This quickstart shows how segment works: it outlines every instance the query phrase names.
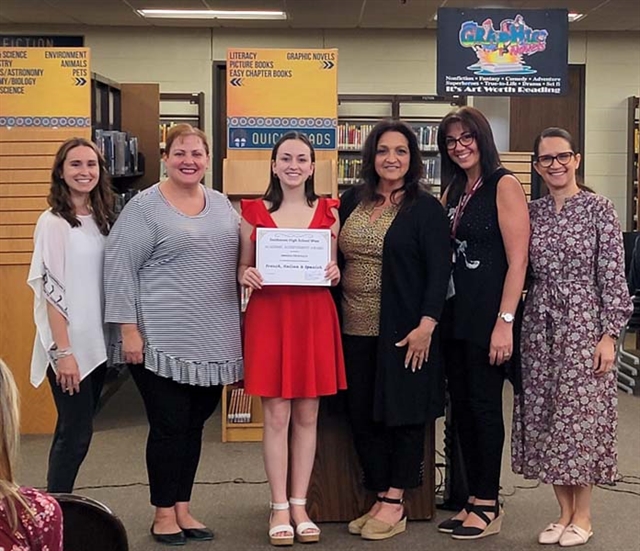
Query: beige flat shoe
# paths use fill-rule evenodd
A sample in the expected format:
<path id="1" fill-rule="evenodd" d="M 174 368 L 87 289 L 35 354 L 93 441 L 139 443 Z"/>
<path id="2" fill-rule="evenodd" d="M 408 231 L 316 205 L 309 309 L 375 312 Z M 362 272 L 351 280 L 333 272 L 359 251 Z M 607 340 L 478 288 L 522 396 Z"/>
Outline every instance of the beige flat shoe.
<path id="1" fill-rule="evenodd" d="M 406 531 L 406 527 L 407 517 L 405 516 L 399 521 L 393 525 L 384 522 L 372 517 L 368 520 L 362 529 L 361 534 L 361 538 L 368 540 L 381 540 L 388 539 Z"/>
<path id="2" fill-rule="evenodd" d="M 362 529 L 366 523 L 372 516 L 369 511 L 363 515 L 351 521 L 348 525 L 348 530 L 350 534 L 357 535 L 361 535 Z M 382 502 L 384 497 L 377 494 L 376 499 L 377 502 Z"/>
<path id="3" fill-rule="evenodd" d="M 566 528 L 559 539 L 559 545 L 563 547 L 568 547 L 582 545 L 587 543 L 593 534 L 591 530 L 587 531 L 574 524 L 569 524 Z"/>
<path id="4" fill-rule="evenodd" d="M 369 512 L 368 512 L 363 515 L 349 522 L 348 526 L 348 530 L 350 534 L 357 535 L 361 535 L 362 529 L 368 520 L 372 518 Z"/>
<path id="5" fill-rule="evenodd" d="M 539 543 L 544 545 L 549 544 L 555 544 L 559 542 L 562 535 L 567 526 L 555 523 L 551 523 L 539 534 L 538 541 Z"/>

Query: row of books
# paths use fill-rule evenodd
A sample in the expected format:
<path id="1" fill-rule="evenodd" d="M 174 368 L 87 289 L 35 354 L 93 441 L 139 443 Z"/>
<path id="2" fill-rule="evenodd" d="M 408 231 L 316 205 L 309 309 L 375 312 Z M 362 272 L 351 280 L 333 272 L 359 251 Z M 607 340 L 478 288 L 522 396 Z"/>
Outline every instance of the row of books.
<path id="1" fill-rule="evenodd" d="M 138 138 L 122 131 L 95 129 L 94 141 L 105 159 L 108 170 L 112 176 L 120 176 L 138 173 L 140 169 L 139 165 L 138 144 Z"/>
<path id="2" fill-rule="evenodd" d="M 358 158 L 345 158 L 343 157 L 338 159 L 337 167 L 338 171 L 338 183 L 341 185 L 348 185 L 357 183 L 360 178 L 360 173 L 362 166 L 362 160 Z M 423 159 L 423 164 L 425 168 L 424 180 L 430 185 L 439 185 L 440 179 L 440 161 L 439 157 L 430 157 Z"/>
<path id="3" fill-rule="evenodd" d="M 244 388 L 233 388 L 230 393 L 227 411 L 227 423 L 250 423 L 252 419 L 251 406 L 251 396 L 245 393 Z"/>
<path id="4" fill-rule="evenodd" d="M 349 150 L 361 150 L 368 135 L 373 128 L 374 124 L 368 123 L 342 123 L 338 125 L 338 149 Z M 420 149 L 424 151 L 433 151 L 437 150 L 437 138 L 438 124 L 424 124 L 422 125 L 411 125 L 418 139 Z"/>

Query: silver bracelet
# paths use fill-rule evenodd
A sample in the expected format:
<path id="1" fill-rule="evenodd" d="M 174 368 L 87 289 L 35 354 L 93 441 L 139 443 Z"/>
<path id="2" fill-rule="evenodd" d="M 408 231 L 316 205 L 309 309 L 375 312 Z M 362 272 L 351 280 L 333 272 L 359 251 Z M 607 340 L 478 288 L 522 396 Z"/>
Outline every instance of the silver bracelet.
<path id="1" fill-rule="evenodd" d="M 59 349 L 56 347 L 50 349 L 49 354 L 53 360 L 58 360 L 72 355 L 73 351 L 71 347 L 66 348 L 62 349 Z"/>

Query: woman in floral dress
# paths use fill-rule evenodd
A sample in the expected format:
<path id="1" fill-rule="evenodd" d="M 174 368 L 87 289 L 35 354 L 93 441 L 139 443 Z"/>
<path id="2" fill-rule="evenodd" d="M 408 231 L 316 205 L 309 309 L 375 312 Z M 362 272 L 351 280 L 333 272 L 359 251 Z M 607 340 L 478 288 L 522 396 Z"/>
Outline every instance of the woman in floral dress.
<path id="1" fill-rule="evenodd" d="M 516 397 L 512 438 L 512 462 L 515 473 L 553 485 L 560 508 L 560 517 L 539 534 L 539 543 L 572 546 L 586 543 L 592 535 L 590 504 L 593 484 L 613 484 L 616 477 L 617 386 L 614 365 L 617 338 L 633 309 L 625 281 L 623 243 L 619 221 L 611 201 L 577 184 L 576 174 L 581 158 L 569 133 L 560 128 L 547 128 L 536 140 L 534 146 L 535 168 L 547 185 L 550 194 L 530 204 L 531 234 L 529 257 L 533 281 L 526 300 L 521 339 L 523 392 Z"/>

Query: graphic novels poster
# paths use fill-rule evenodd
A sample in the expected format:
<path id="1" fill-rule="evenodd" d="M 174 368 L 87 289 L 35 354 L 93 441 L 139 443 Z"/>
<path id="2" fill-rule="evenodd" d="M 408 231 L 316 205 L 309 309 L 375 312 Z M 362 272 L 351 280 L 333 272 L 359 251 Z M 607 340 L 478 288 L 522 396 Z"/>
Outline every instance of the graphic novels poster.
<path id="1" fill-rule="evenodd" d="M 479 96 L 501 96 L 564 95 L 568 90 L 568 13 L 566 9 L 529 10 L 507 9 L 472 9 L 442 8 L 438 11 L 437 50 L 437 94 L 447 95 L 456 94 Z"/>
<path id="2" fill-rule="evenodd" d="M 337 144 L 337 73 L 338 49 L 269 49 L 233 48 L 227 51 L 227 159 L 268 159 L 273 146 L 284 133 L 294 130 L 307 134 L 316 151 L 316 159 L 335 159 Z"/>
<path id="3" fill-rule="evenodd" d="M 82 128 L 89 131 L 91 127 L 91 89 L 90 52 L 88 48 L 70 48 L 56 47 L 46 48 L 24 47 L 0 48 L 0 127 L 52 129 L 61 128 Z"/>

